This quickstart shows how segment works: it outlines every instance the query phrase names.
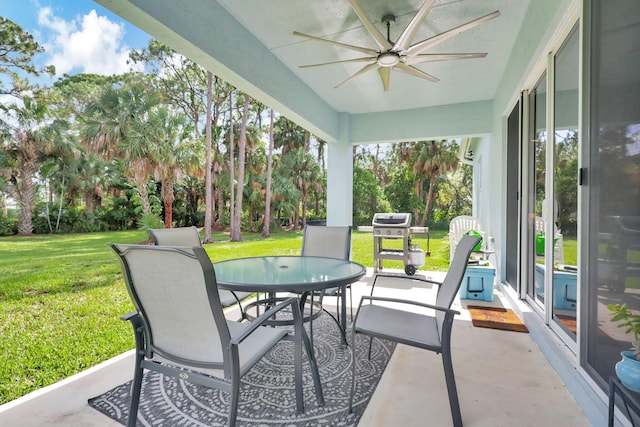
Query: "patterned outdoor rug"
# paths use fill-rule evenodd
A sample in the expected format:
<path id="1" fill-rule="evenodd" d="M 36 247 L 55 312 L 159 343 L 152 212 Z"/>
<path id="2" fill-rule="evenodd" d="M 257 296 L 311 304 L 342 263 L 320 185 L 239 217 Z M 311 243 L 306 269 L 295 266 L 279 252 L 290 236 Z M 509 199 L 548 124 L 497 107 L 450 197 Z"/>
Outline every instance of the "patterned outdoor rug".
<path id="1" fill-rule="evenodd" d="M 528 330 L 516 314 L 510 309 L 499 307 L 471 306 L 471 305 L 467 307 L 472 317 L 472 324 L 477 327 L 482 327 L 487 328 L 521 332 L 528 332 Z"/>
<path id="2" fill-rule="evenodd" d="M 303 378 L 305 406 L 305 414 L 296 413 L 293 380 L 293 343 L 286 341 L 280 343 L 245 375 L 241 381 L 237 426 L 355 426 L 363 413 L 392 354 L 395 344 L 374 339 L 370 361 L 367 357 L 369 339 L 360 337 L 357 348 L 356 389 L 353 414 L 348 414 L 348 400 L 350 395 L 352 360 L 350 348 L 341 349 L 338 326 L 324 313 L 313 324 L 314 344 L 325 400 L 325 406 L 317 405 L 308 363 L 304 364 Z M 228 395 L 220 391 L 147 371 L 144 376 L 138 420 L 138 426 L 206 426 L 226 424 L 228 411 Z M 126 426 L 130 396 L 130 381 L 88 401 L 89 405 Z"/>

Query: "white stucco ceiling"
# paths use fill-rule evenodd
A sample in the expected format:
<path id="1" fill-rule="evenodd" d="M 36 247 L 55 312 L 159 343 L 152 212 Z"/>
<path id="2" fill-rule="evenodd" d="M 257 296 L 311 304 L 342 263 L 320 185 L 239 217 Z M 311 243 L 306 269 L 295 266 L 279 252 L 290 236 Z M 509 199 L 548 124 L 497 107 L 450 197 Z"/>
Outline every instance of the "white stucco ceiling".
<path id="1" fill-rule="evenodd" d="M 407 109 L 492 99 L 510 54 L 528 5 L 529 0 L 438 0 L 426 18 L 413 42 L 421 41 L 497 10 L 500 16 L 475 28 L 458 35 L 424 53 L 488 53 L 487 58 L 456 60 L 421 64 L 416 67 L 439 78 L 440 82 L 434 83 L 398 72 L 392 72 L 389 90 L 384 93 L 378 72 L 372 71 L 337 89 L 334 87 L 360 69 L 364 64 L 342 64 L 302 69 L 300 65 L 329 62 L 364 56 L 357 52 L 293 35 L 294 31 L 353 45 L 376 48 L 375 44 L 351 7 L 347 0 L 312 1 L 286 0 L 267 1 L 261 0 L 220 0 L 219 3 L 269 49 L 280 61 L 337 111 L 354 114 Z M 360 0 L 361 7 L 382 33 L 387 34 L 381 18 L 389 13 L 396 16 L 396 22 L 391 28 L 391 41 L 395 40 L 413 17 L 424 1 L 420 0 L 391 1 L 387 0 Z"/>

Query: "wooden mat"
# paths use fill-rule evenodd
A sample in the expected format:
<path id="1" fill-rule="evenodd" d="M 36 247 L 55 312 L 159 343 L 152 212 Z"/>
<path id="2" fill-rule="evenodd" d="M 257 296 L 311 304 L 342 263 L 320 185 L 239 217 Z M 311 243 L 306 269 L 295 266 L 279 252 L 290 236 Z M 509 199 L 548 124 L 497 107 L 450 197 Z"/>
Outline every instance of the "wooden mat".
<path id="1" fill-rule="evenodd" d="M 558 320 L 573 333 L 576 334 L 577 332 L 577 324 L 575 316 L 571 316 L 559 315 L 560 314 L 556 315 L 556 316 Z"/>
<path id="2" fill-rule="evenodd" d="M 526 327 L 514 312 L 510 309 L 498 307 L 468 306 L 467 308 L 471 314 L 473 326 L 479 327 L 528 333 L 528 330 Z"/>

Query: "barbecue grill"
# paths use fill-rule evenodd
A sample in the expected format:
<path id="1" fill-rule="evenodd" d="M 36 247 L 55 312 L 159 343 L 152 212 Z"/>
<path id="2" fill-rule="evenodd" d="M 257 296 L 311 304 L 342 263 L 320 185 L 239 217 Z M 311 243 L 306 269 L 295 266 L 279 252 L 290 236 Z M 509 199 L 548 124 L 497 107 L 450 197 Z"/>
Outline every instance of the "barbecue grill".
<path id="1" fill-rule="evenodd" d="M 411 275 L 415 274 L 416 268 L 425 264 L 425 254 L 418 244 L 412 244 L 411 239 L 412 234 L 428 234 L 429 231 L 427 227 L 410 227 L 412 217 L 410 213 L 376 213 L 373 218 L 372 223 L 372 228 L 374 239 L 374 272 L 377 272 L 383 268 L 383 260 L 392 260 L 403 261 L 406 275 Z M 384 239 L 390 239 L 394 240 L 403 239 L 402 249 L 385 247 L 383 245 Z"/>

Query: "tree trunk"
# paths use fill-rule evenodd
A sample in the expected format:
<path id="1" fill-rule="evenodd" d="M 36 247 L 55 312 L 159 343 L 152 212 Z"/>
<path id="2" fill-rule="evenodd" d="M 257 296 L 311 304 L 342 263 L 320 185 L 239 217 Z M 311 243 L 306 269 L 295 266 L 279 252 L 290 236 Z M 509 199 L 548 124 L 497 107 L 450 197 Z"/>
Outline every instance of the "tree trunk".
<path id="1" fill-rule="evenodd" d="M 310 150 L 311 134 L 309 131 L 305 130 L 304 133 L 304 149 L 305 153 L 308 153 Z"/>
<path id="2" fill-rule="evenodd" d="M 165 228 L 172 228 L 172 205 L 174 200 L 174 196 L 173 179 L 168 179 L 162 182 L 163 192 L 163 199 L 165 215 L 164 220 Z"/>
<path id="3" fill-rule="evenodd" d="M 229 130 L 230 146 L 229 172 L 230 178 L 230 203 L 229 216 L 230 240 L 234 241 L 234 236 L 236 232 L 235 219 L 235 168 L 234 164 L 235 146 L 235 140 L 233 118 L 233 94 L 230 94 L 230 113 L 229 120 L 230 132 Z M 239 238 L 235 241 L 239 241 Z"/>
<path id="4" fill-rule="evenodd" d="M 207 71 L 207 83 L 206 106 L 206 123 L 205 128 L 206 150 L 205 173 L 205 207 L 204 230 L 204 243 L 211 243 L 211 228 L 213 207 L 212 186 L 212 175 L 211 171 L 212 167 L 211 163 L 212 137 L 211 121 L 212 105 L 212 73 Z"/>
<path id="5" fill-rule="evenodd" d="M 217 201 L 217 217 L 218 217 L 217 221 L 221 224 L 224 216 L 224 206 L 223 193 L 222 189 L 219 185 L 217 189 L 216 190 L 218 203 Z"/>
<path id="6" fill-rule="evenodd" d="M 429 189 L 427 197 L 426 202 L 425 210 L 423 214 L 420 226 L 423 227 L 425 226 L 428 215 L 429 210 L 432 203 L 433 194 L 434 192 L 434 188 L 436 177 L 437 176 L 433 173 L 432 172 L 430 179 Z"/>
<path id="7" fill-rule="evenodd" d="M 146 189 L 146 180 L 142 181 L 136 180 L 136 189 L 138 193 L 141 202 L 142 212 L 145 216 L 146 215 L 151 213 L 151 208 L 149 198 Z"/>
<path id="8" fill-rule="evenodd" d="M 273 153 L 274 139 L 273 141 L 274 125 L 274 112 L 271 108 L 270 113 L 269 142 L 267 165 L 267 176 L 265 200 L 265 212 L 263 220 L 263 228 L 262 237 L 266 238 L 271 236 L 270 235 L 271 207 L 271 189 L 272 173 Z"/>
<path id="9" fill-rule="evenodd" d="M 146 185 L 148 178 L 148 176 L 143 166 L 138 168 L 134 165 L 131 165 L 134 169 L 134 178 L 136 189 L 138 193 L 140 200 L 143 214 L 146 215 L 151 213 L 151 208 L 148 194 L 146 189 Z"/>
<path id="10" fill-rule="evenodd" d="M 97 201 L 94 188 L 89 188 L 84 191 L 85 207 L 87 215 L 88 214 L 92 214 L 95 212 L 96 202 Z"/>
<path id="11" fill-rule="evenodd" d="M 299 200 L 295 210 L 294 213 L 293 224 L 291 225 L 293 229 L 296 229 L 297 228 L 300 217 L 300 206 L 301 200 Z"/>
<path id="12" fill-rule="evenodd" d="M 36 187 L 35 183 L 36 167 L 35 161 L 28 161 L 24 163 L 20 173 L 21 176 L 17 185 L 18 189 L 17 194 L 19 196 L 20 214 L 18 229 L 18 235 L 25 236 L 33 234 L 32 214 L 34 202 Z"/>
<path id="13" fill-rule="evenodd" d="M 247 126 L 249 111 L 249 105 L 250 97 L 245 94 L 244 103 L 238 148 L 238 162 L 237 183 L 236 199 L 234 215 L 234 226 L 231 232 L 231 241 L 241 241 L 241 216 L 243 201 L 244 175 L 245 169 L 246 140 Z"/>
<path id="14" fill-rule="evenodd" d="M 307 209 L 307 189 L 306 185 L 305 185 L 302 190 L 301 201 L 302 199 L 302 228 L 303 230 L 306 225 Z"/>

